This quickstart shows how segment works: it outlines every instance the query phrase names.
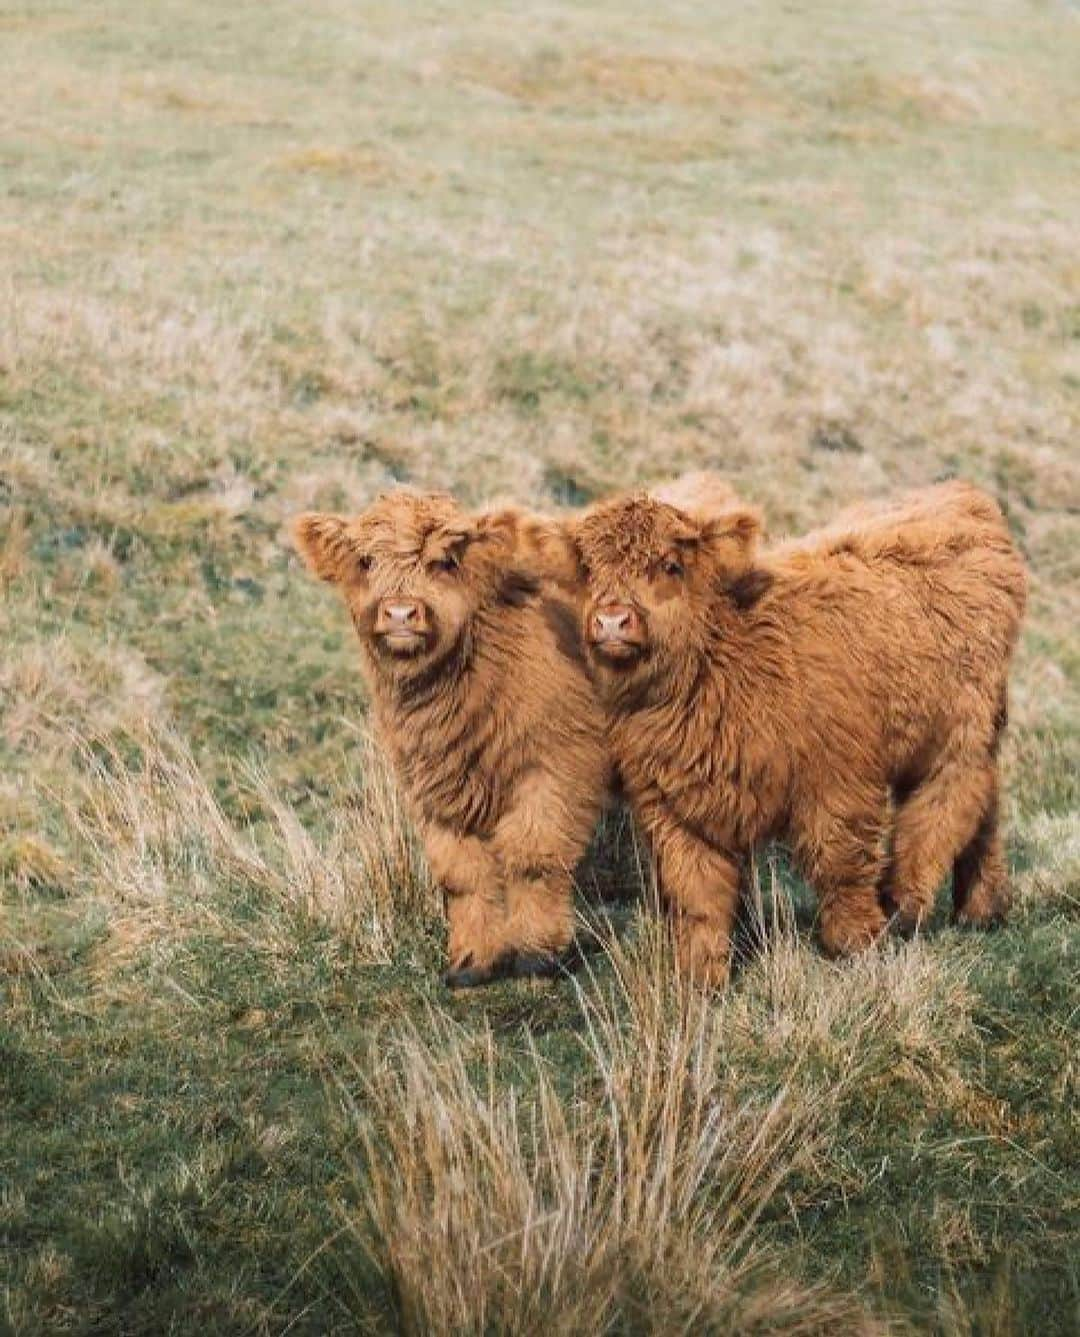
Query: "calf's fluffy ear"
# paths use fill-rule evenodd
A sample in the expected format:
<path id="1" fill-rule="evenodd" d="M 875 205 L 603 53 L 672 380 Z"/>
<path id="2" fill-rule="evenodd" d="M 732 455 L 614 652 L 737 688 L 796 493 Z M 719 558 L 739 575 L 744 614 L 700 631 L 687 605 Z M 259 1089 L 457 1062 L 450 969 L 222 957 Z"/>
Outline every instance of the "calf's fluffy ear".
<path id="1" fill-rule="evenodd" d="M 574 521 L 543 518 L 531 518 L 525 542 L 539 572 L 547 579 L 567 590 L 579 591 L 585 584 L 585 573 L 576 541 L 576 525 Z"/>
<path id="2" fill-rule="evenodd" d="M 752 508 L 740 507 L 710 521 L 704 526 L 702 538 L 719 572 L 723 583 L 739 607 L 750 607 L 767 592 L 773 581 L 771 573 L 755 564 L 757 547 L 762 527 L 760 512 Z"/>
<path id="3" fill-rule="evenodd" d="M 742 508 L 742 503 L 733 488 L 717 473 L 710 471 L 695 471 L 686 473 L 650 489 L 651 496 L 682 511 L 697 521 L 702 522 L 719 517 L 725 513 Z"/>
<path id="4" fill-rule="evenodd" d="M 702 539 L 713 553 L 735 565 L 748 563 L 755 554 L 762 527 L 760 512 L 750 507 L 738 506 L 705 522 L 702 527 Z"/>
<path id="5" fill-rule="evenodd" d="M 536 576 L 569 589 L 578 588 L 583 580 L 581 565 L 573 534 L 573 522 L 524 512 L 513 507 L 485 515 L 483 522 L 485 532 L 498 537 L 507 545 L 509 559 Z"/>
<path id="6" fill-rule="evenodd" d="M 292 533 L 297 550 L 309 569 L 322 580 L 336 582 L 342 579 L 345 563 L 354 549 L 347 533 L 347 520 L 341 516 L 319 513 L 304 513 L 292 522 Z"/>

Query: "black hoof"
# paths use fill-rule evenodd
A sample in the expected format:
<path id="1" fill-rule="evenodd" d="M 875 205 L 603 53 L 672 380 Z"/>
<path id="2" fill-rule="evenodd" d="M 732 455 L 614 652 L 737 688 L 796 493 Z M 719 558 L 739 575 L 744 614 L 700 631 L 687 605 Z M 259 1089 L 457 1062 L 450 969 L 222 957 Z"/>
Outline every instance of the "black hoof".
<path id="1" fill-rule="evenodd" d="M 963 930 L 972 930 L 991 933 L 995 932 L 1006 927 L 1008 920 L 1007 912 L 1003 911 L 994 913 L 985 917 L 971 918 L 962 910 L 953 913 L 949 921 L 953 927 Z"/>
<path id="2" fill-rule="evenodd" d="M 919 920 L 913 916 L 898 913 L 891 921 L 890 927 L 903 941 L 910 941 L 919 933 L 922 926 Z"/>
<path id="3" fill-rule="evenodd" d="M 549 978 L 564 973 L 564 964 L 560 957 L 551 953 L 532 952 L 516 954 L 512 970 L 513 975 L 518 978 Z"/>
<path id="4" fill-rule="evenodd" d="M 453 990 L 481 987 L 498 979 L 506 971 L 492 967 L 480 967 L 470 966 L 464 968 L 448 970 L 443 977 L 443 981 L 446 987 Z"/>
<path id="5" fill-rule="evenodd" d="M 880 902 L 883 912 L 888 918 L 890 930 L 902 939 L 907 940 L 913 938 L 921 926 L 918 916 L 902 909 L 898 902 L 886 891 L 880 898 Z"/>

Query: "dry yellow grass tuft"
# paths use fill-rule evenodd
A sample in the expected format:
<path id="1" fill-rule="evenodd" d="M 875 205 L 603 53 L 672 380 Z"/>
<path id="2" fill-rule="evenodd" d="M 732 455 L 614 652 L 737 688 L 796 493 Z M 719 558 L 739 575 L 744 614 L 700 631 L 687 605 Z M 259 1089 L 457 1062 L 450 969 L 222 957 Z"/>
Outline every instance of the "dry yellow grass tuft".
<path id="1" fill-rule="evenodd" d="M 383 758 L 365 736 L 357 743 L 355 788 L 321 840 L 316 840 L 265 775 L 253 774 L 245 786 L 249 806 L 259 817 L 258 825 L 226 814 L 183 741 L 152 727 L 133 732 L 115 732 L 105 741 L 91 745 L 70 738 L 82 756 L 84 777 L 78 789 L 64 800 L 69 829 L 89 894 L 107 887 L 124 948 L 108 948 L 107 958 L 131 959 L 133 943 L 175 931 L 178 921 L 221 924 L 215 906 L 222 892 L 240 889 L 256 903 L 267 948 L 290 956 L 297 925 L 320 924 L 338 936 L 359 965 L 390 962 L 402 923 L 425 916 L 432 908 L 433 894 L 422 858 Z"/>
<path id="2" fill-rule="evenodd" d="M 585 1073 L 576 1100 L 563 1101 L 546 1066 L 533 1050 L 516 1080 L 529 1088 L 527 1102 L 505 1086 L 494 1034 L 465 1034 L 434 1014 L 420 1030 L 400 1034 L 371 1063 L 348 1072 L 339 1085 L 347 1128 L 358 1138 L 357 1207 L 344 1207 L 346 1231 L 380 1278 L 387 1308 L 381 1320 L 404 1332 L 600 1333 L 628 1323 L 633 1330 L 872 1334 L 888 1330 L 856 1302 L 825 1285 L 807 1285 L 780 1267 L 759 1226 L 762 1213 L 793 1177 L 812 1163 L 834 1130 L 843 1084 L 808 1095 L 783 1089 L 764 1104 L 738 1096 L 725 1069 L 724 1015 L 685 988 L 660 1011 L 627 1026 L 617 1004 L 583 998 Z M 644 993 L 655 996 L 655 954 L 636 964 Z M 355 1279 L 358 1266 L 338 1243 L 339 1264 L 345 1280 Z"/>

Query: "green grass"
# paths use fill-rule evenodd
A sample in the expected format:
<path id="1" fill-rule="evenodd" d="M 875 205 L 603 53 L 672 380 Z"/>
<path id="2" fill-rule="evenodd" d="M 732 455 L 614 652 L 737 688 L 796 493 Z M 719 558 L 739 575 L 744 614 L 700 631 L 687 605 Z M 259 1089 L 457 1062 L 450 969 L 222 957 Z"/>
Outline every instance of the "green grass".
<path id="1" fill-rule="evenodd" d="M 1080 1324 L 1077 1032 L 1080 937 L 1080 406 L 1078 21 L 1064 4 L 646 5 L 630 0 L 532 7 L 380 3 L 35 3 L 0 6 L 4 115 L 0 174 L 0 1332 L 33 1333 L 453 1331 L 1073 1333 Z M 767 934 L 746 929 L 747 960 L 725 998 L 700 1000 L 675 980 L 648 906 L 592 907 L 602 943 L 575 982 L 507 983 L 465 998 L 442 991 L 439 907 L 366 727 L 347 619 L 297 568 L 283 525 L 308 506 L 358 507 L 396 481 L 551 506 L 703 465 L 718 468 L 764 509 L 774 535 L 816 524 L 845 502 L 960 472 L 995 491 L 1033 568 L 1031 611 L 1017 664 L 1005 760 L 1016 915 L 1001 933 L 966 937 L 945 927 L 846 967 L 824 962 L 813 943 L 810 903 L 781 864 L 761 864 Z"/>

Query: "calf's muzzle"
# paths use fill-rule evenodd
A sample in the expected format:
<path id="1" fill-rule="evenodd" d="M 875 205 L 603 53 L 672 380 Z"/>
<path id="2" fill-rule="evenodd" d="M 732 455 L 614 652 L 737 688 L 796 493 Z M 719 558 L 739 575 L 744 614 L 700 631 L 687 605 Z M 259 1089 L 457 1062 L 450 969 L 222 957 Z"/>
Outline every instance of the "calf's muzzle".
<path id="1" fill-rule="evenodd" d="M 414 649 L 425 642 L 431 630 L 431 624 L 426 605 L 419 600 L 397 597 L 380 600 L 378 607 L 374 628 L 375 635 L 382 637 L 391 649 Z"/>
<path id="2" fill-rule="evenodd" d="M 636 656 L 644 648 L 645 634 L 642 618 L 633 607 L 627 604 L 611 602 L 594 607 L 588 619 L 588 640 L 594 651 L 602 656 L 614 659 L 626 659 Z"/>

